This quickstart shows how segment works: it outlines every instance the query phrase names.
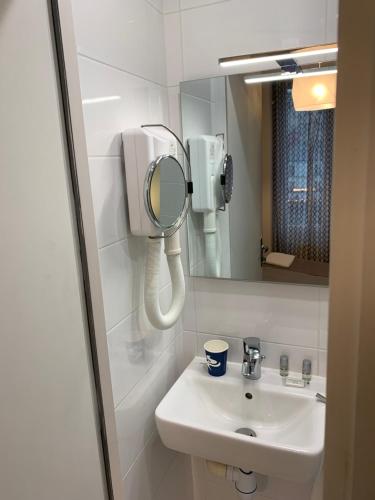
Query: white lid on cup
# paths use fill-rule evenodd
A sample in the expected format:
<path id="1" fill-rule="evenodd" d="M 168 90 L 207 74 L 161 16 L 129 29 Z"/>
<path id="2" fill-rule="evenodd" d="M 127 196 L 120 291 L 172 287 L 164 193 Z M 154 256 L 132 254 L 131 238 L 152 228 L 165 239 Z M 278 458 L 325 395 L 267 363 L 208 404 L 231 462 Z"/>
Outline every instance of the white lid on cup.
<path id="1" fill-rule="evenodd" d="M 229 348 L 229 344 L 226 342 L 222 340 L 210 340 L 206 342 L 205 341 L 204 348 L 205 350 L 211 353 L 219 353 L 227 351 Z"/>

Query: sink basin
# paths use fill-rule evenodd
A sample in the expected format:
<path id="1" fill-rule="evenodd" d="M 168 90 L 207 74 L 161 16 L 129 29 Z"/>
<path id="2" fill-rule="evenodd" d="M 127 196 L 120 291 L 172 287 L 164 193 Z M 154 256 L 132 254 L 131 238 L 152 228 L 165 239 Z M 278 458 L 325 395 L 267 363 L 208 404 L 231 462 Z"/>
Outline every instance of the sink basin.
<path id="1" fill-rule="evenodd" d="M 260 380 L 254 381 L 245 379 L 241 374 L 241 365 L 237 363 L 229 363 L 226 375 L 217 378 L 209 376 L 201 358 L 195 358 L 167 394 L 156 409 L 156 420 L 159 433 L 164 445 L 177 451 L 272 476 L 299 482 L 307 482 L 315 478 L 322 460 L 324 445 L 325 405 L 315 400 L 316 392 L 325 393 L 325 379 L 314 376 L 310 385 L 304 388 L 295 388 L 284 386 L 277 370 L 262 368 L 262 376 Z M 251 432 L 237 433 L 238 429 L 250 429 L 255 436 L 250 436 Z"/>

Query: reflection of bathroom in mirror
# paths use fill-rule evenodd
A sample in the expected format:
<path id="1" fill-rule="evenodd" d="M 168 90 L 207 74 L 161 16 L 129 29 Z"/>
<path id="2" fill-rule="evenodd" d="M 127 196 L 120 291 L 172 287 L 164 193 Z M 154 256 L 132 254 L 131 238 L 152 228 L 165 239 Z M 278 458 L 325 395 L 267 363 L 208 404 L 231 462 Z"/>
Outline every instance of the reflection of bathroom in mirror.
<path id="1" fill-rule="evenodd" d="M 224 76 L 181 83 L 182 122 L 184 142 L 189 148 L 194 188 L 192 207 L 188 219 L 188 237 L 189 269 L 192 276 L 227 278 L 241 280 L 323 284 L 328 284 L 331 187 L 334 119 L 336 72 L 330 66 L 318 66 L 317 70 L 310 70 L 311 78 L 288 78 L 289 71 L 279 63 L 284 78 L 276 78 L 269 70 L 254 74 Z M 227 180 L 223 174 L 223 163 L 227 152 L 233 158 L 233 193 L 229 203 L 222 202 Z"/>

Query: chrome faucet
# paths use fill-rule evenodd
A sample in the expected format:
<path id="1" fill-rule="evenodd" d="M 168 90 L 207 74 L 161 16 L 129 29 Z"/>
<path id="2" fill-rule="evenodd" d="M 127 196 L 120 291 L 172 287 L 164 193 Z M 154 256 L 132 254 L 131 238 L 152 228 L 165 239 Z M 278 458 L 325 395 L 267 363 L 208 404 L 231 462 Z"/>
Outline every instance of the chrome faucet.
<path id="1" fill-rule="evenodd" d="M 248 337 L 243 340 L 243 347 L 244 351 L 243 358 L 242 371 L 242 375 L 247 378 L 254 380 L 258 380 L 261 376 L 261 363 L 265 356 L 261 355 L 260 348 L 260 339 L 256 337 Z"/>

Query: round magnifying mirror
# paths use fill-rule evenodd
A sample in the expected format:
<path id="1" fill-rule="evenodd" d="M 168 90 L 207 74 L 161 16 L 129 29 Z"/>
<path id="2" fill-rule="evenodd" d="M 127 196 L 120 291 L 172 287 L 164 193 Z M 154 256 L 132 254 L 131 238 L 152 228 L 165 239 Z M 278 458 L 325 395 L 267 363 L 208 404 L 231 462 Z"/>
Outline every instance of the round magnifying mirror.
<path id="1" fill-rule="evenodd" d="M 175 157 L 168 155 L 162 155 L 152 162 L 145 180 L 145 203 L 148 215 L 155 226 L 164 231 L 175 228 L 180 226 L 186 214 L 188 207 L 188 199 L 187 186 L 184 172 L 180 164 Z"/>

